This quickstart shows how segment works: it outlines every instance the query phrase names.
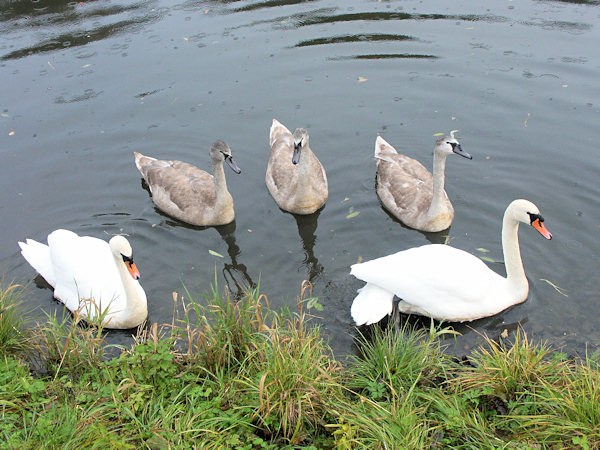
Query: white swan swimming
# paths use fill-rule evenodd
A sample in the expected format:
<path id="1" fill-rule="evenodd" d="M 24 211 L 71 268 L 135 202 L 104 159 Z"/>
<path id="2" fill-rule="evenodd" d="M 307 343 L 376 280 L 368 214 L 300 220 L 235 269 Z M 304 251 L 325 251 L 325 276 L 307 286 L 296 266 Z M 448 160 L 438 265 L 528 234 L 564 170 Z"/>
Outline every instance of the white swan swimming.
<path id="1" fill-rule="evenodd" d="M 124 236 L 113 236 L 109 242 L 93 237 L 81 236 L 67 230 L 59 229 L 49 234 L 46 245 L 31 239 L 19 243 L 22 255 L 28 262 L 54 289 L 54 297 L 61 301 L 70 311 L 79 313 L 84 319 L 94 322 L 100 315 L 104 314 L 103 326 L 108 328 L 127 329 L 140 325 L 147 318 L 147 301 L 145 292 L 138 281 L 140 274 L 133 260 L 131 245 Z"/>
<path id="2" fill-rule="evenodd" d="M 271 150 L 268 162 L 265 179 L 268 189 L 278 206 L 282 209 L 292 213 L 305 215 L 313 213 L 323 206 L 328 197 L 328 184 L 325 169 L 310 148 L 308 131 L 303 128 L 296 129 L 293 134 L 283 125 L 274 118 L 270 130 L 270 144 Z"/>
<path id="3" fill-rule="evenodd" d="M 421 315 L 444 321 L 469 321 L 496 314 L 511 306 L 526 301 L 529 287 L 523 267 L 518 240 L 519 221 L 530 224 L 548 240 L 553 237 L 545 227 L 538 208 L 530 201 L 519 199 L 513 201 L 505 211 L 502 228 L 502 244 L 507 277 L 502 277 L 487 267 L 481 259 L 469 253 L 446 245 L 434 244 L 413 248 L 366 262 L 352 265 L 351 274 L 367 283 L 359 292 L 351 307 L 351 315 L 357 325 L 376 323 L 392 312 L 394 294 L 400 299 L 399 312 Z"/>
<path id="4" fill-rule="evenodd" d="M 418 161 L 407 156 L 400 154 L 380 136 L 377 137 L 374 155 L 376 162 L 377 186 L 377 193 L 386 209 L 406 225 L 421 231 L 434 232 L 445 230 L 451 225 L 454 215 L 454 209 L 444 189 L 446 159 L 448 155 L 456 154 L 472 160 L 472 155 L 464 151 L 454 136 L 454 130 L 449 137 L 438 138 L 434 148 L 433 167 L 433 175 Z"/>
<path id="5" fill-rule="evenodd" d="M 227 188 L 223 165 L 225 161 L 235 173 L 242 173 L 230 154 L 231 150 L 225 142 L 218 140 L 211 145 L 210 154 L 214 176 L 190 164 L 175 160 L 159 160 L 134 152 L 136 166 L 149 186 L 153 202 L 164 212 L 184 222 L 198 226 L 207 226 L 224 225 L 232 222 L 235 216 L 233 199 Z"/>

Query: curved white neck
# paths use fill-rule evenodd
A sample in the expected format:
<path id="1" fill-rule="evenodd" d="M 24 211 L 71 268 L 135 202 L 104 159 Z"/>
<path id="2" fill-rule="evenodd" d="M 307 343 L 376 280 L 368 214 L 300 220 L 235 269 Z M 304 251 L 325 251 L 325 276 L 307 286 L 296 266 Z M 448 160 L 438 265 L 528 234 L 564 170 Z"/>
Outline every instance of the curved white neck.
<path id="1" fill-rule="evenodd" d="M 447 155 L 434 152 L 432 178 L 433 176 L 433 192 L 431 204 L 428 211 L 428 215 L 435 218 L 437 215 L 445 213 L 447 209 L 446 194 L 444 189 L 445 179 L 445 167 Z"/>
<path id="2" fill-rule="evenodd" d="M 523 266 L 520 251 L 518 236 L 519 221 L 512 218 L 507 210 L 504 215 L 502 229 L 502 244 L 505 264 L 507 275 L 507 281 L 515 291 L 525 290 L 525 296 L 528 290 L 528 283 Z"/>
<path id="3" fill-rule="evenodd" d="M 115 311 L 115 315 L 125 314 L 132 322 L 136 322 L 131 326 L 137 326 L 139 323 L 138 317 L 141 316 L 145 317 L 147 314 L 147 306 L 145 299 L 141 299 L 137 287 L 138 283 L 132 277 L 124 263 L 120 254 L 113 254 L 116 266 L 120 276 L 125 293 L 124 305 L 119 307 L 119 311 Z"/>

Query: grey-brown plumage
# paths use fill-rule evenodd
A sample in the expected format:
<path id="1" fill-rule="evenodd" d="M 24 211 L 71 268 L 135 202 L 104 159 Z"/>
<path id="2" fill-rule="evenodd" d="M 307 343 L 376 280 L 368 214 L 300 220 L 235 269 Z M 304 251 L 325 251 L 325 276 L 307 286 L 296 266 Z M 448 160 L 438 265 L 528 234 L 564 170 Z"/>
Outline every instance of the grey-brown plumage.
<path id="1" fill-rule="evenodd" d="M 308 132 L 303 128 L 296 129 L 293 134 L 283 125 L 274 118 L 270 130 L 270 144 L 271 150 L 266 172 L 265 180 L 269 191 L 280 208 L 295 214 L 311 214 L 323 206 L 328 197 L 328 184 L 325 170 L 316 156 L 310 149 Z"/>
<path id="2" fill-rule="evenodd" d="M 379 135 L 376 141 L 375 152 L 377 179 L 377 193 L 383 204 L 391 213 L 408 226 L 423 231 L 432 232 L 446 230 L 450 225 L 454 216 L 454 209 L 444 189 L 444 173 L 446 157 L 453 153 L 471 159 L 471 155 L 463 151 L 459 143 L 451 133 L 451 137 L 443 137 L 437 140 L 434 150 L 434 159 L 433 176 L 420 162 L 399 153 Z"/>
<path id="3" fill-rule="evenodd" d="M 241 172 L 231 155 L 231 150 L 225 142 L 218 140 L 211 145 L 210 154 L 214 176 L 190 164 L 175 160 L 159 160 L 134 152 L 136 166 L 149 186 L 154 203 L 163 211 L 171 216 L 189 224 L 203 226 L 222 225 L 232 222 L 235 216 L 233 200 L 227 188 L 223 166 L 223 160 L 237 173 Z"/>

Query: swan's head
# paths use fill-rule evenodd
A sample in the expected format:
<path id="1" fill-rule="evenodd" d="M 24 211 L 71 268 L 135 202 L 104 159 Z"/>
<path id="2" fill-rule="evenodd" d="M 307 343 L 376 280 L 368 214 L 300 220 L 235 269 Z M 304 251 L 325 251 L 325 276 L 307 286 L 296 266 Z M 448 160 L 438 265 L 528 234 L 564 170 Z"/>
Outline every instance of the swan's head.
<path id="1" fill-rule="evenodd" d="M 300 157 L 301 152 L 304 148 L 308 148 L 309 144 L 309 135 L 306 129 L 302 128 L 298 128 L 294 131 L 293 135 L 294 149 L 292 161 L 293 164 L 298 164 Z"/>
<path id="2" fill-rule="evenodd" d="M 441 156 L 447 156 L 453 153 L 459 155 L 468 159 L 472 159 L 472 156 L 467 152 L 463 150 L 458 140 L 454 137 L 455 129 L 450 134 L 450 136 L 445 136 L 437 140 L 434 149 L 434 153 L 438 154 Z"/>
<path id="3" fill-rule="evenodd" d="M 552 235 L 546 228 L 544 224 L 544 219 L 541 215 L 537 206 L 528 200 L 522 199 L 518 199 L 511 202 L 506 211 L 505 215 L 509 215 L 512 219 L 529 224 L 535 228 L 539 233 L 547 239 L 551 239 Z"/>
<path id="4" fill-rule="evenodd" d="M 221 140 L 218 140 L 212 144 L 210 152 L 211 160 L 215 163 L 222 163 L 224 160 L 234 172 L 238 174 L 241 173 L 241 170 L 233 159 L 232 157 L 231 150 L 225 142 Z"/>
<path id="5" fill-rule="evenodd" d="M 136 280 L 140 278 L 140 274 L 134 262 L 133 257 L 133 252 L 131 247 L 127 239 L 123 236 L 118 235 L 110 238 L 109 245 L 111 250 L 116 259 L 121 259 L 125 265 L 125 266 L 133 278 Z"/>

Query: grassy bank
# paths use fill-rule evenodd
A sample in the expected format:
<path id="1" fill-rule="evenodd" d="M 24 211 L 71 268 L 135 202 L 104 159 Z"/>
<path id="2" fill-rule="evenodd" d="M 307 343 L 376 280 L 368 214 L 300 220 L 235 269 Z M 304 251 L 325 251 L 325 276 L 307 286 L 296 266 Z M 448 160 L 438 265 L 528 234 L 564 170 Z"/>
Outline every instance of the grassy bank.
<path id="1" fill-rule="evenodd" d="M 214 290 L 209 297 L 194 300 L 186 293 L 183 316 L 161 326 L 153 325 L 139 332 L 131 348 L 108 347 L 101 329 L 50 316 L 45 323 L 28 327 L 19 303 L 25 292 L 20 286 L 0 286 L 0 447 L 5 448 L 223 448 L 246 449 L 275 448 L 565 448 L 598 448 L 600 444 L 600 370 L 595 360 L 569 361 L 543 344 L 532 344 L 523 333 L 517 333 L 510 341 L 492 342 L 477 350 L 469 361 L 457 361 L 443 352 L 439 338 L 447 329 L 376 329 L 357 343 L 362 354 L 344 366 L 336 361 L 317 327 L 311 324 L 299 299 L 297 311 L 270 311 L 267 298 L 256 290 L 237 301 Z"/>

